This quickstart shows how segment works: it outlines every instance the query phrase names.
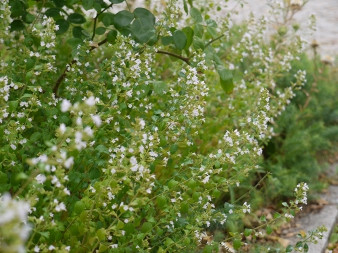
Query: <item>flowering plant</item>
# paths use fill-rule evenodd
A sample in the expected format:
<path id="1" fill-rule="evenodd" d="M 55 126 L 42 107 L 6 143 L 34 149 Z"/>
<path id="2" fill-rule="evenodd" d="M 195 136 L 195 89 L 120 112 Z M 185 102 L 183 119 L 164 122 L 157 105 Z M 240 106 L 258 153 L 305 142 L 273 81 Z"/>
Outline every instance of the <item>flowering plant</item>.
<path id="1" fill-rule="evenodd" d="M 227 245 L 213 240 L 205 242 L 208 230 L 216 224 L 224 227 L 229 220 L 239 220 L 252 211 L 249 199 L 238 198 L 230 203 L 226 194 L 240 184 L 250 173 L 260 168 L 263 144 L 272 138 L 274 119 L 279 115 L 305 82 L 305 72 L 297 68 L 294 80 L 285 87 L 277 87 L 276 79 L 292 69 L 291 63 L 299 59 L 303 43 L 296 29 L 286 32 L 276 31 L 269 42 L 263 41 L 268 25 L 268 20 L 251 17 L 243 27 L 232 26 L 230 13 L 220 18 L 211 19 L 225 6 L 195 1 L 167 1 L 164 5 L 150 4 L 148 8 L 135 7 L 120 0 L 47 1 L 39 2 L 10 0 L 1 2 L 0 14 L 1 18 L 0 129 L 4 134 L 0 135 L 1 178 L 1 192 L 9 192 L 0 199 L 5 208 L 0 214 L 0 222 L 8 208 L 23 205 L 20 215 L 11 218 L 10 226 L 21 227 L 23 221 L 32 231 L 27 242 L 26 228 L 22 231 L 13 230 L 12 241 L 0 240 L 0 250 L 25 249 L 31 252 L 192 252 L 198 250 L 212 252 Z M 263 236 L 262 228 L 268 227 L 278 219 L 290 219 L 299 208 L 299 204 L 304 202 L 306 188 L 303 184 L 301 189 L 296 191 L 296 201 L 288 204 L 284 214 L 277 214 L 272 221 L 262 220 L 262 225 L 239 232 L 229 232 L 226 240 L 232 241 L 233 247 L 238 250 L 247 236 Z"/>

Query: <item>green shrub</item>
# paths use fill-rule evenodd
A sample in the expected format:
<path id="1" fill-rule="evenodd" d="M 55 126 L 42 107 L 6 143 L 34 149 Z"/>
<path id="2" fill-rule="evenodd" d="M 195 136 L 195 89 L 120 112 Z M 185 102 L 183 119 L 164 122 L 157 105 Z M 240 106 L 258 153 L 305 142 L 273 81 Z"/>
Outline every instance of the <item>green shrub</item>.
<path id="1" fill-rule="evenodd" d="M 216 252 L 221 247 L 227 247 L 224 241 L 231 241 L 234 248 L 238 249 L 245 243 L 255 243 L 256 238 L 272 231 L 271 226 L 280 220 L 290 220 L 306 201 L 307 184 L 294 181 L 295 199 L 283 204 L 284 208 L 269 221 L 262 215 L 260 225 L 247 227 L 241 223 L 252 211 L 252 203 L 246 194 L 251 193 L 254 187 L 247 183 L 243 196 L 234 195 L 249 174 L 262 171 L 263 149 L 273 135 L 273 123 L 306 81 L 306 73 L 294 63 L 300 60 L 303 42 L 296 29 L 286 22 L 296 9 L 289 4 L 280 7 L 285 19 L 282 27 L 277 27 L 269 43 L 263 40 L 268 26 L 266 20 L 252 17 L 241 27 L 231 26 L 231 13 L 218 19 L 216 13 L 222 6 L 196 1 L 167 1 L 164 6 L 155 5 L 153 12 L 143 8 L 123 7 L 124 0 L 111 0 L 109 4 L 100 0 L 46 1 L 10 0 L 1 2 L 0 45 L 0 129 L 1 193 L 0 206 L 19 208 L 21 201 L 30 206 L 29 215 L 22 211 L 18 217 L 5 220 L 9 208 L 0 209 L 0 251 L 14 252 L 25 247 L 30 252 L 45 252 L 53 250 L 60 252 Z M 209 231 L 216 226 L 221 229 L 232 228 L 222 241 L 220 234 L 209 241 Z M 29 240 L 17 230 L 8 231 L 14 227 L 23 227 L 26 218 L 32 228 Z M 308 130 L 307 136 L 324 126 L 318 123 Z M 97 11 L 93 19 L 84 11 Z M 290 79 L 282 85 L 278 83 L 283 77 Z"/>

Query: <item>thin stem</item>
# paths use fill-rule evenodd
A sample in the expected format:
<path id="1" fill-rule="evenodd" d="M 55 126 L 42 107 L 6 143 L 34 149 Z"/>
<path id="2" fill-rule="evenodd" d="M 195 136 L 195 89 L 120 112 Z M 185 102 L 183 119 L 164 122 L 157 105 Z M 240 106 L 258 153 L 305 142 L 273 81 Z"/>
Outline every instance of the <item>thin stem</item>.
<path id="1" fill-rule="evenodd" d="M 184 57 L 180 55 L 178 55 L 174 53 L 169 52 L 160 50 L 159 50 L 155 53 L 164 54 L 165 54 L 179 59 L 185 62 L 189 65 L 190 65 L 190 59 L 188 57 Z"/>
<path id="2" fill-rule="evenodd" d="M 250 188 L 250 190 L 237 199 L 234 203 L 237 203 L 246 196 L 260 185 L 263 180 L 265 180 L 266 177 L 270 175 L 270 172 L 268 172 L 268 173 L 264 175 L 254 187 Z"/>
<path id="3" fill-rule="evenodd" d="M 207 47 L 214 42 L 222 38 L 223 36 L 224 38 L 224 34 L 222 35 L 221 35 L 217 37 L 216 38 L 209 41 L 205 46 L 205 49 Z"/>
<path id="4" fill-rule="evenodd" d="M 99 16 L 100 15 L 105 11 L 114 5 L 113 4 L 112 2 L 110 5 L 109 5 L 98 13 L 97 14 L 94 19 L 93 32 L 91 40 L 93 41 L 93 40 L 95 36 L 95 32 L 96 28 L 97 20 Z"/>

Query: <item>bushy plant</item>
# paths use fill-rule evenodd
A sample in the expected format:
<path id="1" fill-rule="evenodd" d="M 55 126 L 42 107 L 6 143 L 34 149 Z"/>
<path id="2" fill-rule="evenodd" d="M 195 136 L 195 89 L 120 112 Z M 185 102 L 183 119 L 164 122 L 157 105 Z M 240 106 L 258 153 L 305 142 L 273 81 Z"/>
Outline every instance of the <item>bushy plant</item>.
<path id="1" fill-rule="evenodd" d="M 243 27 L 232 27 L 230 12 L 217 18 L 216 13 L 222 9 L 223 5 L 194 1 L 168 1 L 164 4 L 150 3 L 148 8 L 134 8 L 120 0 L 102 1 L 98 0 L 46 1 L 41 2 L 10 0 L 1 2 L 1 22 L 0 127 L 1 193 L 10 192 L 1 198 L 1 203 L 24 201 L 30 206 L 28 218 L 32 231 L 28 240 L 18 231 L 11 241 L 3 240 L 9 235 L 1 228 L 0 251 L 25 248 L 31 252 L 192 252 L 196 251 L 213 252 L 229 246 L 224 242 L 231 241 L 234 249 L 239 249 L 248 237 L 253 244 L 256 238 L 271 232 L 271 225 L 278 220 L 290 220 L 306 201 L 307 184 L 295 184 L 296 199 L 284 204 L 285 208 L 269 220 L 262 216 L 260 226 L 229 232 L 224 240 L 208 240 L 208 230 L 215 225 L 223 227 L 229 222 L 239 221 L 251 212 L 250 200 L 239 196 L 232 202 L 223 200 L 227 193 L 237 187 L 252 173 L 261 169 L 263 147 L 273 135 L 273 122 L 305 82 L 306 73 L 292 64 L 299 59 L 304 43 L 288 18 L 300 8 L 288 2 L 278 7 L 285 19 L 269 41 L 264 41 L 269 20 L 250 18 Z M 21 221 L 16 218 L 6 220 L 6 227 L 22 225 L 26 218 L 21 212 Z M 294 78 L 282 87 L 278 85 L 278 80 L 292 70 Z"/>
<path id="2" fill-rule="evenodd" d="M 338 106 L 336 97 L 337 91 L 337 80 L 334 67 L 328 65 L 320 62 L 318 58 L 310 61 L 306 55 L 301 57 L 301 61 L 295 64 L 305 67 L 307 72 L 307 82 L 305 86 L 302 90 L 297 92 L 297 96 L 293 101 L 286 109 L 278 120 L 275 128 L 276 134 L 269 143 L 265 146 L 266 163 L 265 168 L 274 175 L 270 178 L 272 182 L 266 184 L 267 194 L 272 199 L 292 196 L 289 191 L 293 188 L 293 184 L 298 181 L 307 181 L 312 189 L 321 188 L 318 177 L 323 171 L 324 164 L 319 163 L 318 158 L 323 150 L 333 154 L 337 151 L 338 122 L 337 111 Z M 292 78 L 292 72 L 290 76 L 286 75 L 279 80 L 280 86 L 286 83 Z"/>

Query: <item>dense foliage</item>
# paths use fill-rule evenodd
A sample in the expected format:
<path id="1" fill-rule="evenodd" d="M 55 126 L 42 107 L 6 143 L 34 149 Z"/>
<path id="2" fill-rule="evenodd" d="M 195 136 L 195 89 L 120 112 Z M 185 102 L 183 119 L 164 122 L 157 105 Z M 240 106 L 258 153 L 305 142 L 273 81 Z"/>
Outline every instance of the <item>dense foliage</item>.
<path id="1" fill-rule="evenodd" d="M 281 220 L 290 220 L 307 200 L 308 185 L 297 180 L 287 188 L 296 199 L 283 203 L 283 208 L 270 219 L 262 216 L 260 225 L 229 231 L 227 225 L 239 221 L 252 212 L 249 194 L 255 187 L 248 184 L 246 193 L 241 196 L 234 195 L 251 174 L 264 170 L 263 161 L 263 148 L 275 142 L 275 121 L 306 81 L 306 73 L 298 63 L 305 44 L 298 32 L 299 26 L 292 23 L 292 15 L 301 9 L 303 3 L 286 1 L 274 4 L 275 17 L 258 19 L 252 16 L 240 27 L 232 25 L 232 13 L 226 11 L 226 3 L 190 1 L 147 2 L 147 8 L 135 7 L 131 2 L 118 0 L 57 0 L 49 1 L 10 0 L 0 2 L 0 56 L 0 162 L 0 252 L 49 252 L 213 252 L 230 247 L 238 249 L 245 243 L 254 244 L 259 237 L 271 232 L 271 226 Z M 208 240 L 210 230 L 216 226 L 227 231 L 225 238 Z M 308 242 L 321 236 L 322 228 L 310 235 Z M 298 249 L 308 249 L 304 239 L 297 245 Z"/>

